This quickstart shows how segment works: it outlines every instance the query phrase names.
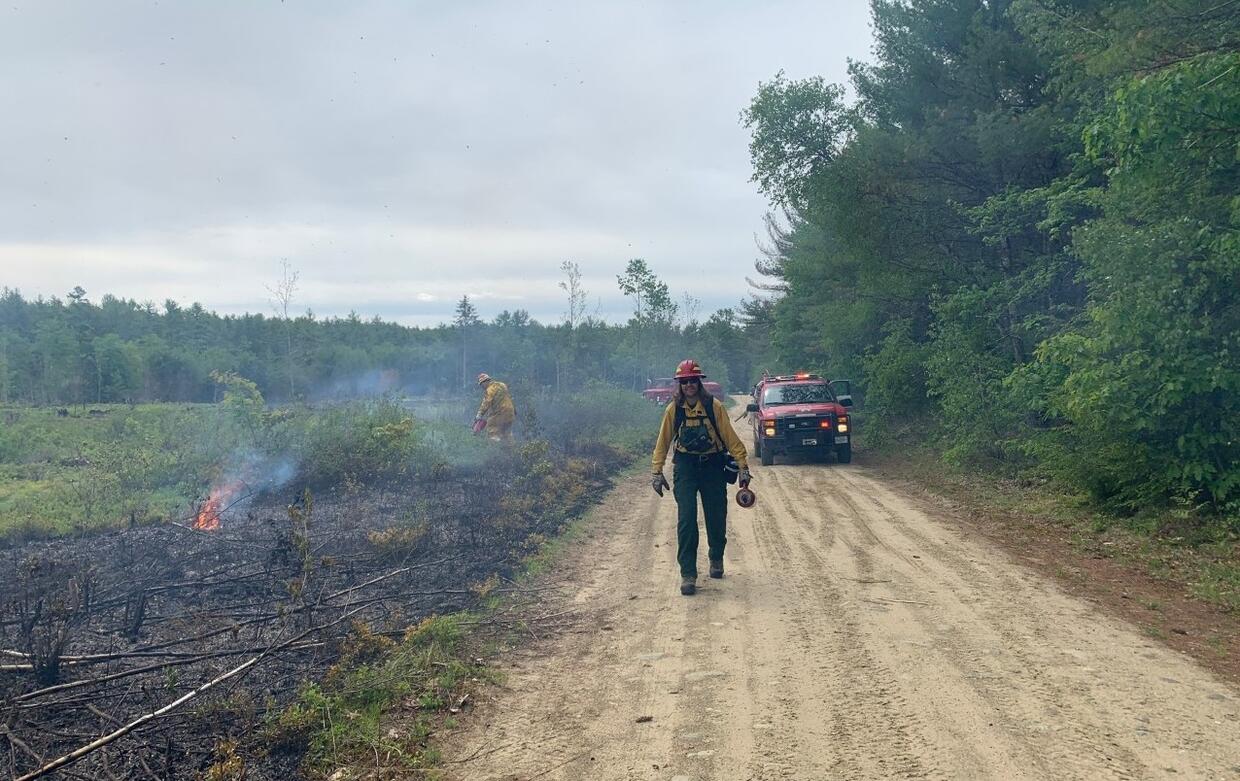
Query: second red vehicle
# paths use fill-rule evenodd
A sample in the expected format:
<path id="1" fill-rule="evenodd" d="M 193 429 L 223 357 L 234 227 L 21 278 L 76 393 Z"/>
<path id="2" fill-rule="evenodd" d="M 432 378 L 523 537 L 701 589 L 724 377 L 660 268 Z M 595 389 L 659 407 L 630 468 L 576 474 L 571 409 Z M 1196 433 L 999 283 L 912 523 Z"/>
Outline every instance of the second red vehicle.
<path id="1" fill-rule="evenodd" d="M 642 395 L 648 400 L 661 404 L 667 404 L 672 400 L 677 382 L 675 378 L 660 378 L 648 381 L 647 386 Z M 703 380 L 702 387 L 704 391 L 713 397 L 728 401 L 719 383 L 709 380 Z"/>

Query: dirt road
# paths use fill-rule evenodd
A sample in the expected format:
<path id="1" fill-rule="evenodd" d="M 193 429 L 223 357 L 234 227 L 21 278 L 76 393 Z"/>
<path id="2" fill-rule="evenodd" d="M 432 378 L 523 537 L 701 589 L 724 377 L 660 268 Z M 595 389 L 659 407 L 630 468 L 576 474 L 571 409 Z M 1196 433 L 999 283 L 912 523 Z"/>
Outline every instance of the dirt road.
<path id="1" fill-rule="evenodd" d="M 748 512 L 731 505 L 725 580 L 700 579 L 697 596 L 681 597 L 675 558 L 675 503 L 654 496 L 643 477 L 626 483 L 597 510 L 589 538 L 570 555 L 566 570 L 571 585 L 547 609 L 580 611 L 574 629 L 507 657 L 504 684 L 451 739 L 446 768 L 458 779 L 657 779 L 668 781 L 771 779 L 1240 779 L 1240 694 L 1189 660 L 1014 564 L 1001 551 L 966 536 L 936 505 L 898 493 L 857 465 L 796 464 L 754 468 L 759 507 Z"/>

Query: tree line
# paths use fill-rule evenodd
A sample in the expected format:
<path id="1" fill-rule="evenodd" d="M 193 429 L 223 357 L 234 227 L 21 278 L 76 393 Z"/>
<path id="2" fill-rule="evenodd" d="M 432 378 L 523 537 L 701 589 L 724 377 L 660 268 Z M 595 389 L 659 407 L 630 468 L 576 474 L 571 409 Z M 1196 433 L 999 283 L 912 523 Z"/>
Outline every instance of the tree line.
<path id="1" fill-rule="evenodd" d="M 896 421 L 915 422 L 956 463 L 1044 472 L 1068 481 L 1109 506 L 1132 509 L 1170 500 L 1192 509 L 1240 509 L 1240 34 L 1237 3 L 1216 0 L 871 0 L 875 42 L 873 63 L 851 63 L 848 86 L 778 75 L 762 85 L 741 118 L 750 130 L 754 180 L 776 206 L 760 271 L 776 292 L 770 314 L 773 349 L 787 363 L 804 361 L 862 379 L 875 432 L 896 436 Z"/>
<path id="2" fill-rule="evenodd" d="M 645 259 L 631 259 L 616 283 L 633 303 L 633 314 L 625 324 L 612 324 L 588 313 L 580 266 L 568 260 L 561 265 L 566 312 L 556 323 L 540 323 L 523 310 L 506 310 L 485 322 L 467 295 L 457 303 L 454 321 L 422 329 L 355 315 L 321 319 L 310 312 L 294 314 L 297 276 L 286 267 L 282 281 L 273 289 L 276 314 L 219 315 L 196 303 L 186 307 L 170 299 L 161 306 L 105 295 L 96 304 L 80 286 L 64 297 L 27 299 L 14 289 L 0 290 L 0 404 L 54 405 L 136 402 L 212 402 L 223 392 L 219 377 L 232 373 L 252 380 L 265 398 L 275 401 L 330 399 L 393 392 L 412 394 L 456 394 L 473 386 L 474 377 L 482 370 L 525 390 L 578 390 L 591 379 L 640 390 L 650 378 L 669 375 L 678 360 L 689 354 L 704 362 L 719 381 L 743 388 L 754 373 L 757 350 L 747 307 L 720 309 L 701 320 L 688 293 L 679 304 Z"/>

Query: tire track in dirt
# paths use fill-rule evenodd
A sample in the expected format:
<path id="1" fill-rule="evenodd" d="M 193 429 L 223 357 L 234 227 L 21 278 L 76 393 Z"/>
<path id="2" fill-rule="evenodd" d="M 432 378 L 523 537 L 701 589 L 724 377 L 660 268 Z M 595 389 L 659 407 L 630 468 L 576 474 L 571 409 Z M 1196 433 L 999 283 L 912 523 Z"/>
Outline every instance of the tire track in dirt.
<path id="1" fill-rule="evenodd" d="M 795 640 L 806 655 L 817 660 L 816 671 L 828 685 L 815 701 L 830 712 L 832 727 L 827 741 L 835 755 L 830 771 L 845 777 L 943 778 L 916 714 L 909 709 L 890 669 L 870 651 L 863 622 L 853 602 L 846 597 L 839 569 L 833 570 L 814 530 L 827 523 L 822 506 L 794 500 L 805 493 L 792 473 L 776 466 L 770 470 L 780 502 L 789 517 L 779 528 L 791 539 L 786 548 L 795 553 L 786 564 L 798 593 L 787 609 L 797 630 Z M 852 560 L 846 560 L 854 581 L 867 580 L 874 573 L 871 559 L 859 546 L 846 542 Z"/>
<path id="2" fill-rule="evenodd" d="M 803 741 L 825 740 L 820 734 L 827 727 L 813 719 L 803 724 L 798 671 L 805 663 L 801 648 L 791 642 L 786 631 L 772 631 L 764 634 L 762 646 L 755 648 L 755 661 L 750 671 L 748 687 L 755 699 L 764 705 L 761 729 L 766 730 L 762 740 L 759 755 L 750 759 L 748 766 L 751 778 L 771 778 L 791 777 L 803 767 L 793 759 Z M 780 574 L 766 582 L 763 604 L 778 613 L 787 613 L 789 601 L 782 574 L 787 571 L 792 554 L 785 538 L 781 535 L 764 512 L 750 518 L 742 533 L 751 534 L 762 553 L 763 572 Z M 772 664 L 777 673 L 772 675 Z"/>
<path id="3" fill-rule="evenodd" d="M 1024 739 L 1041 765 L 1068 777 L 1128 779 L 1141 774 L 1141 763 L 1120 745 L 1103 741 L 1108 727 L 1086 711 L 1069 712 L 1075 699 L 1053 675 L 1024 676 L 1024 671 L 1045 667 L 1030 651 L 1034 638 L 1047 636 L 1050 624 L 1038 610 L 1030 611 L 1027 586 L 1011 573 L 980 565 L 977 560 L 961 553 L 956 541 L 923 532 L 929 525 L 918 527 L 909 521 L 918 517 L 906 507 L 898 514 L 882 501 L 883 488 L 844 478 L 850 487 L 858 489 L 855 509 L 869 518 L 871 525 L 897 535 L 897 544 L 915 544 L 929 563 L 934 586 L 946 585 L 948 579 L 967 584 L 973 593 L 996 594 L 996 598 L 970 598 L 962 606 L 972 619 L 966 632 L 955 631 L 944 661 L 958 668 L 972 689 L 1000 713 L 1008 714 L 1009 726 L 1036 723 L 1050 713 L 1063 717 L 1053 730 L 1031 733 Z M 1011 623 L 1014 616 L 1021 616 L 1023 625 L 1018 632 Z M 928 623 L 913 611 L 908 611 L 926 627 Z M 960 643 L 956 638 L 967 638 L 969 643 Z"/>
<path id="4" fill-rule="evenodd" d="M 917 720 L 921 728 L 935 733 L 930 743 L 936 746 L 956 744 L 957 748 L 947 763 L 952 769 L 949 777 L 1028 777 L 1023 768 L 1039 768 L 1051 775 L 1038 756 L 1009 741 L 995 741 L 970 730 L 958 729 L 957 724 L 975 725 L 981 719 L 991 728 L 997 719 L 1004 719 L 1013 730 L 1016 726 L 983 698 L 969 696 L 971 671 L 955 670 L 940 659 L 933 665 L 923 664 L 928 644 L 919 638 L 871 632 L 868 639 L 879 655 L 891 659 L 889 665 L 904 672 L 908 681 L 936 680 L 940 690 L 952 691 L 952 707 L 947 713 L 934 702 L 918 704 L 926 712 Z M 840 532 L 877 543 L 875 556 L 861 553 L 866 563 L 861 578 L 850 578 L 850 598 L 865 604 L 870 613 L 889 614 L 897 627 L 914 620 L 922 625 L 927 636 L 943 628 L 934 605 L 918 602 L 927 590 L 926 567 L 914 559 L 924 554 L 905 553 L 900 541 L 886 541 L 883 527 L 864 515 L 857 501 L 850 498 L 835 473 L 826 478 L 820 474 L 811 475 L 804 488 L 828 507 L 841 526 L 852 525 L 851 530 Z M 829 569 L 833 562 L 821 561 L 822 566 Z M 869 626 L 882 626 L 871 620 Z"/>
<path id="5" fill-rule="evenodd" d="M 1033 638 L 1045 635 L 1046 622 L 1038 614 L 1028 611 L 1025 585 L 1011 573 L 985 566 L 961 552 L 955 540 L 938 538 L 911 523 L 912 512 L 895 513 L 881 500 L 878 486 L 868 485 L 857 491 L 853 509 L 868 518 L 871 527 L 895 536 L 893 546 L 915 545 L 927 565 L 922 574 L 924 586 L 933 589 L 944 587 L 961 599 L 960 608 L 971 617 L 967 631 L 953 631 L 947 641 L 948 653 L 941 655 L 938 670 L 949 664 L 976 695 L 1003 715 L 1009 731 L 1020 735 L 1020 725 L 1038 722 L 1043 714 L 1061 711 L 1071 699 L 1050 676 L 1024 677 L 1024 672 L 1039 666 L 1027 651 Z M 1141 765 L 1134 756 L 1117 745 L 1105 746 L 1100 739 L 1108 730 L 1084 712 L 1062 720 L 1048 741 L 1034 733 L 1021 738 L 1022 752 L 1049 773 L 1050 768 L 1067 777 L 1096 778 L 1133 778 Z M 919 609 L 905 611 L 927 631 L 933 628 L 932 619 Z M 1021 615 L 1026 623 L 1018 633 L 1011 628 L 1011 618 Z M 858 484 L 844 479 L 852 489 Z"/>
<path id="6" fill-rule="evenodd" d="M 954 777 L 982 777 L 993 775 L 1008 778 L 1030 777 L 1023 769 L 1034 768 L 1042 772 L 1032 777 L 1053 776 L 1037 755 L 1021 744 L 1008 740 L 997 740 L 982 731 L 968 728 L 983 720 L 989 729 L 999 722 L 1000 732 L 1016 732 L 1018 724 L 973 689 L 972 679 L 979 673 L 970 664 L 957 665 L 954 652 L 935 659 L 933 664 L 926 664 L 927 653 L 936 651 L 925 638 L 946 635 L 940 611 L 933 604 L 917 604 L 927 593 L 936 591 L 938 584 L 928 585 L 924 566 L 915 563 L 922 554 L 896 555 L 900 545 L 883 545 L 892 555 L 871 565 L 871 577 L 852 581 L 869 587 L 856 589 L 858 599 L 869 602 L 870 610 L 894 614 L 897 625 L 915 622 L 921 626 L 920 632 L 904 636 L 875 638 L 876 647 L 896 659 L 891 663 L 913 680 L 937 680 L 939 690 L 954 701 L 949 710 L 931 702 L 931 715 L 923 719 L 944 733 L 935 741 L 959 746 L 954 753 Z M 812 476 L 807 488 L 813 495 L 822 497 L 842 524 L 852 523 L 861 526 L 865 537 L 880 539 L 885 531 L 871 519 L 866 521 L 856 500 L 851 499 L 837 473 L 829 476 Z M 1001 768 L 993 762 L 995 757 L 1006 758 Z"/>
<path id="7" fill-rule="evenodd" d="M 896 534 L 889 549 L 903 548 L 908 542 L 917 545 L 928 566 L 918 574 L 923 586 L 936 591 L 941 585 L 960 598 L 960 609 L 971 618 L 967 626 L 957 626 L 945 639 L 948 651 L 936 666 L 941 671 L 948 665 L 955 667 L 974 691 L 1006 717 L 1010 730 L 1021 736 L 1039 765 L 1067 778 L 1144 778 L 1152 771 L 1114 736 L 1115 728 L 1110 719 L 1101 719 L 1093 701 L 1098 688 L 1127 689 L 1123 680 L 1106 687 L 1067 668 L 1044 652 L 1058 625 L 1072 625 L 1092 617 L 1090 608 L 1075 604 L 1066 611 L 1038 609 L 1049 600 L 1056 604 L 1054 590 L 1012 570 L 998 569 L 969 555 L 962 541 L 930 522 L 882 486 L 854 475 L 843 477 L 856 498 L 851 507 L 866 516 L 869 527 Z M 902 609 L 929 634 L 934 628 L 933 621 L 922 609 Z M 1130 703 L 1118 705 L 1122 716 L 1132 716 L 1134 709 Z M 1103 712 L 1114 719 L 1115 710 Z"/>

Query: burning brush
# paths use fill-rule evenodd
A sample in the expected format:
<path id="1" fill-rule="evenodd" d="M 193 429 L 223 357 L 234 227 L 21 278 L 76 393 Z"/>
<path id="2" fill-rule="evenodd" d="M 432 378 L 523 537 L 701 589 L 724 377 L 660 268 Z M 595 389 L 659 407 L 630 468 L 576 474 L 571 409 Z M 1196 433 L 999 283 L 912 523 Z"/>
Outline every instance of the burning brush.
<path id="1" fill-rule="evenodd" d="M 223 477 L 214 484 L 207 498 L 199 508 L 193 524 L 195 530 L 214 531 L 219 529 L 222 513 L 256 492 L 280 488 L 292 480 L 296 472 L 294 464 L 287 459 L 267 457 L 255 454 L 241 454 L 234 458 L 230 466 L 222 471 Z"/>
<path id="2" fill-rule="evenodd" d="M 208 497 L 201 506 L 192 527 L 197 530 L 210 531 L 218 530 L 220 526 L 220 514 L 234 503 L 236 498 L 245 486 L 244 482 L 239 479 L 220 484 L 213 487 Z"/>

